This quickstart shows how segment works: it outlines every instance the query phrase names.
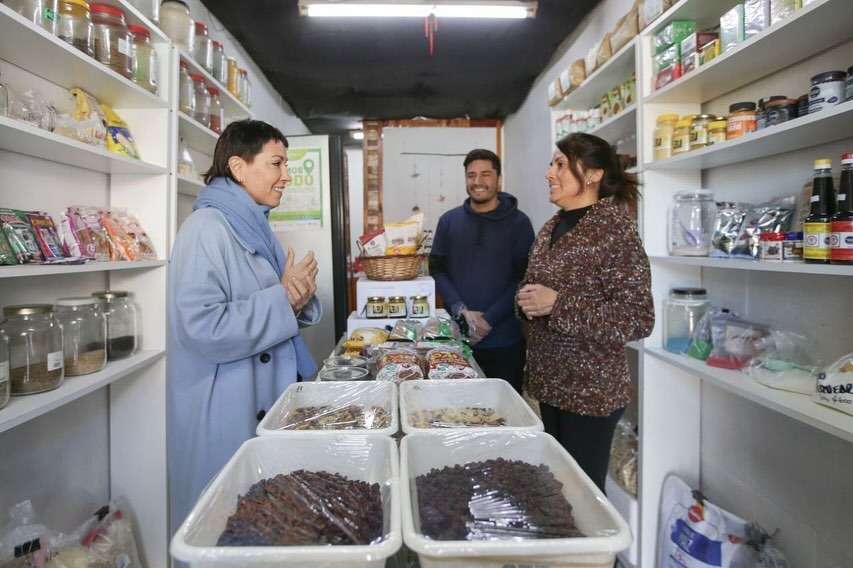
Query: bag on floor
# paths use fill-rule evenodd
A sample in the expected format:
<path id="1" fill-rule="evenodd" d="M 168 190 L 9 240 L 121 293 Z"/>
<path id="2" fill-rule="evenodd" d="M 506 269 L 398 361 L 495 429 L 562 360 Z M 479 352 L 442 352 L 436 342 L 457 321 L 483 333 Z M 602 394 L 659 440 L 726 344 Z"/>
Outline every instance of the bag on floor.
<path id="1" fill-rule="evenodd" d="M 753 568 L 756 561 L 754 551 L 747 543 L 747 522 L 709 502 L 699 492 L 692 490 L 685 482 L 675 475 L 671 475 L 664 482 L 660 513 L 657 568 Z"/>

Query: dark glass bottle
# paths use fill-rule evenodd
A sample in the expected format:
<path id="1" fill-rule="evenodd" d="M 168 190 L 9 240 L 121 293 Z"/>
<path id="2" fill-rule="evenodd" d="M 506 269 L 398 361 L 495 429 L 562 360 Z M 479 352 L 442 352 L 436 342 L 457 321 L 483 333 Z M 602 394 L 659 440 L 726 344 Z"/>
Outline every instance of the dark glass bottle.
<path id="1" fill-rule="evenodd" d="M 830 259 L 832 264 L 853 265 L 853 153 L 845 153 L 842 157 L 842 170 L 837 202 L 837 211 L 832 218 L 831 229 L 831 242 Z"/>
<path id="2" fill-rule="evenodd" d="M 804 233 L 804 259 L 806 263 L 829 264 L 830 258 L 831 220 L 834 213 L 836 200 L 833 181 L 831 159 L 820 159 L 815 161 L 810 213 L 803 223 Z"/>

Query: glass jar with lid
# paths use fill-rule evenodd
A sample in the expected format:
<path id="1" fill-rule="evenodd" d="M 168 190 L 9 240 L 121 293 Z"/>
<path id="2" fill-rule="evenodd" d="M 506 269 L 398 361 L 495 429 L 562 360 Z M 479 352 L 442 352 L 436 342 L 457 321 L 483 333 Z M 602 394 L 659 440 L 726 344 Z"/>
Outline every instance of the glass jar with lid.
<path id="1" fill-rule="evenodd" d="M 90 6 L 94 27 L 96 59 L 128 79 L 132 79 L 133 73 L 131 54 L 132 39 L 126 23 L 124 12 L 119 8 L 108 4 L 92 3 Z"/>
<path id="2" fill-rule="evenodd" d="M 0 410 L 8 404 L 10 396 L 9 365 L 9 343 L 7 335 L 0 330 Z"/>
<path id="3" fill-rule="evenodd" d="M 60 0 L 58 13 L 57 34 L 59 38 L 91 57 L 95 57 L 94 36 L 94 26 L 91 18 L 90 5 L 84 0 Z"/>
<path id="4" fill-rule="evenodd" d="M 712 240 L 716 211 L 716 205 L 711 190 L 692 190 L 675 193 L 669 216 L 669 254 L 677 256 L 708 256 L 712 248 Z"/>
<path id="5" fill-rule="evenodd" d="M 5 319 L 0 329 L 9 339 L 10 388 L 13 396 L 41 393 L 58 388 L 64 380 L 63 329 L 55 317 L 53 306 L 45 304 L 6 306 L 3 311 Z"/>
<path id="6" fill-rule="evenodd" d="M 227 90 L 233 95 L 239 99 L 240 76 L 238 64 L 235 58 L 229 57 L 227 60 Z"/>
<path id="7" fill-rule="evenodd" d="M 213 77 L 223 85 L 227 85 L 227 58 L 225 54 L 224 47 L 221 42 L 215 40 L 212 42 L 213 46 Z"/>
<path id="8" fill-rule="evenodd" d="M 193 57 L 204 69 L 211 73 L 213 72 L 213 42 L 209 35 L 207 25 L 200 21 L 195 21 L 195 32 L 193 44 Z"/>
<path id="9" fill-rule="evenodd" d="M 150 31 L 142 25 L 132 24 L 127 27 L 131 33 L 132 41 L 132 48 L 131 52 L 133 76 L 133 81 L 150 92 L 156 94 L 158 89 L 157 79 L 158 65 L 158 59 L 156 51 L 151 43 L 150 35 Z"/>
<path id="10" fill-rule="evenodd" d="M 187 51 L 193 50 L 194 45 L 195 28 L 193 19 L 190 16 L 190 10 L 188 4 L 182 0 L 163 0 L 160 7 L 160 27 L 163 31 L 176 45 L 180 49 Z"/>
<path id="11" fill-rule="evenodd" d="M 191 78 L 193 82 L 195 105 L 193 117 L 206 127 L 210 127 L 210 117 L 211 97 L 204 80 L 204 77 L 200 74 L 192 74 Z"/>
<path id="12" fill-rule="evenodd" d="M 221 103 L 220 95 L 218 89 L 214 87 L 209 87 L 208 90 L 211 99 L 210 108 L 210 129 L 219 134 L 221 134 L 225 124 L 224 108 Z"/>
<path id="13" fill-rule="evenodd" d="M 129 292 L 123 291 L 99 291 L 91 296 L 100 300 L 102 309 L 106 317 L 107 325 L 107 355 L 109 361 L 123 359 L 135 353 L 140 343 L 139 332 L 139 314 L 136 306 Z"/>
<path id="14" fill-rule="evenodd" d="M 695 150 L 703 148 L 709 145 L 710 123 L 716 118 L 712 115 L 706 114 L 702 114 L 695 116 L 691 124 L 690 139 L 690 150 Z"/>
<path id="15" fill-rule="evenodd" d="M 388 298 L 387 307 L 387 318 L 404 318 L 407 314 L 407 309 L 405 297 L 401 296 L 393 296 Z"/>
<path id="16" fill-rule="evenodd" d="M 673 135 L 672 150 L 672 155 L 675 156 L 687 152 L 691 150 L 690 140 L 692 124 L 694 119 L 693 115 L 689 115 L 681 118 L 677 121 Z"/>
<path id="17" fill-rule="evenodd" d="M 725 117 L 716 117 L 708 126 L 708 145 L 711 145 L 724 142 L 727 140 L 727 121 Z"/>
<path id="18" fill-rule="evenodd" d="M 658 160 L 669 159 L 672 155 L 672 148 L 675 125 L 679 118 L 677 114 L 665 114 L 658 116 L 654 133 L 655 142 L 654 143 L 654 159 Z"/>
<path id="19" fill-rule="evenodd" d="M 185 61 L 181 61 L 179 75 L 179 110 L 190 117 L 194 116 L 196 106 L 195 97 L 195 87 L 188 69 L 188 65 Z"/>
<path id="20" fill-rule="evenodd" d="M 428 296 L 423 295 L 411 296 L 411 307 L 410 316 L 413 318 L 428 318 L 430 315 L 430 305 Z"/>
<path id="21" fill-rule="evenodd" d="M 64 343 L 64 364 L 66 377 L 85 375 L 100 371 L 107 365 L 106 336 L 106 319 L 99 301 L 91 296 L 82 298 L 66 298 L 58 299 L 55 304 L 56 319 L 62 324 Z"/>
<path id="22" fill-rule="evenodd" d="M 682 288 L 673 288 L 664 304 L 664 323 L 663 331 L 664 339 L 664 348 L 668 351 L 682 354 L 687 353 L 692 335 L 702 317 L 707 313 L 711 306 L 705 289 L 684 287 Z"/>
<path id="23" fill-rule="evenodd" d="M 57 31 L 57 22 L 58 0 L 4 0 L 4 3 L 11 9 L 22 15 L 28 20 L 44 29 L 50 33 L 56 35 Z"/>
<path id="24" fill-rule="evenodd" d="M 743 102 L 741 103 L 736 103 L 730 106 L 730 113 L 727 120 L 727 140 L 739 138 L 749 133 L 754 132 L 757 128 L 757 105 L 753 102 Z"/>

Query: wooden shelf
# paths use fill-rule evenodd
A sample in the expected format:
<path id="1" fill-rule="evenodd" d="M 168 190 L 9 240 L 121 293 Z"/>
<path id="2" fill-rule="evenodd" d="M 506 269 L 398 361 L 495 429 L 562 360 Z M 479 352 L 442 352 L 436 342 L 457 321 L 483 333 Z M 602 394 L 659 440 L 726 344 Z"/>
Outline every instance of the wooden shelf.
<path id="1" fill-rule="evenodd" d="M 196 62 L 192 55 L 184 50 L 180 50 L 180 59 L 188 64 L 190 74 L 201 74 L 205 79 L 209 86 L 216 87 L 220 92 L 220 99 L 228 122 L 251 117 L 251 110 L 245 105 L 227 89 L 227 86 L 221 83 Z"/>
<path id="2" fill-rule="evenodd" d="M 6 408 L 0 410 L 0 432 L 4 432 L 47 413 L 121 379 L 136 371 L 149 366 L 165 356 L 165 350 L 144 350 L 128 358 L 108 363 L 104 370 L 90 375 L 66 378 L 62 386 L 55 390 L 39 394 L 12 398 Z"/>
<path id="3" fill-rule="evenodd" d="M 797 274 L 807 274 L 849 277 L 853 275 L 853 266 L 814 264 L 809 264 L 802 262 L 772 262 L 754 261 L 742 259 L 732 259 L 701 257 L 652 256 L 649 259 L 653 262 L 708 268 L 792 273 Z"/>
<path id="4" fill-rule="evenodd" d="M 112 153 L 102 146 L 93 146 L 41 129 L 30 124 L 10 118 L 0 116 L 0 149 L 44 159 L 81 168 L 109 174 L 168 174 L 167 168 Z"/>
<path id="5" fill-rule="evenodd" d="M 814 403 L 809 396 L 769 388 L 760 384 L 744 373 L 707 366 L 704 362 L 668 352 L 661 348 L 645 347 L 643 352 L 697 376 L 707 383 L 725 390 L 792 418 L 853 443 L 853 416 Z"/>
<path id="6" fill-rule="evenodd" d="M 668 159 L 648 162 L 644 165 L 644 170 L 690 170 L 705 169 L 741 163 L 849 138 L 853 129 L 853 101 L 849 101 L 818 113 L 811 114 L 731 140 L 698 150 L 685 153 Z"/>
<path id="7" fill-rule="evenodd" d="M 220 135 L 183 112 L 178 111 L 179 125 L 179 137 L 185 141 L 190 148 L 210 156 L 214 154 L 215 147 Z"/>
<path id="8" fill-rule="evenodd" d="M 844 0 L 818 0 L 798 11 L 791 17 L 730 49 L 717 58 L 659 90 L 648 94 L 645 103 L 704 103 L 830 48 L 850 39 L 850 4 Z M 689 7 L 695 11 L 714 13 L 718 19 L 733 2 L 714 0 L 691 0 L 682 7 L 683 12 Z M 803 79 L 806 86 L 808 77 Z"/>
<path id="9" fill-rule="evenodd" d="M 177 176 L 178 182 L 177 190 L 179 194 L 189 196 L 196 197 L 201 190 L 206 186 L 201 180 L 179 175 Z"/>
<path id="10" fill-rule="evenodd" d="M 29 264 L 13 266 L 0 266 L 0 278 L 15 278 L 49 276 L 98 272 L 107 272 L 129 270 L 149 270 L 165 266 L 169 263 L 163 259 L 154 261 L 138 261 L 132 262 L 128 261 L 110 262 L 90 262 L 85 264 L 71 265 L 41 265 Z"/>
<path id="11" fill-rule="evenodd" d="M 631 105 L 617 115 L 608 119 L 596 128 L 590 131 L 589 133 L 608 141 L 612 144 L 619 140 L 623 139 L 631 134 L 636 134 L 636 113 L 637 109 L 636 105 Z"/>
<path id="12" fill-rule="evenodd" d="M 129 108 L 168 108 L 168 101 L 149 92 L 60 39 L 35 25 L 5 5 L 0 4 L 0 52 L 5 60 L 64 88 L 82 87 L 100 101 L 116 109 Z"/>
<path id="13" fill-rule="evenodd" d="M 587 78 L 582 84 L 563 98 L 554 108 L 560 110 L 586 110 L 599 105 L 604 94 L 628 80 L 635 71 L 636 57 L 636 46 L 639 38 L 634 38 Z"/>

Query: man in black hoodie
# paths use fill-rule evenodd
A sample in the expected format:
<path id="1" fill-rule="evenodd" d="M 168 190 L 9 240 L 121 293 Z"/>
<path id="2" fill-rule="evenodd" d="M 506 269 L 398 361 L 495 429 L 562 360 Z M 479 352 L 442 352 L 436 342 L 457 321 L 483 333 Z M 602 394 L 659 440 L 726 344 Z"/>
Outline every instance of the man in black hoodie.
<path id="1" fill-rule="evenodd" d="M 429 262 L 431 274 L 435 279 L 438 292 L 452 315 L 463 314 L 469 325 L 475 358 L 489 378 L 504 378 L 520 393 L 522 388 L 525 348 L 519 321 L 515 318 L 513 306 L 518 285 L 525 274 L 529 251 L 534 239 L 534 232 L 529 218 L 517 208 L 517 199 L 501 190 L 501 162 L 497 155 L 488 150 L 478 149 L 469 152 L 464 161 L 468 198 L 463 205 L 446 212 L 438 221 Z"/>

